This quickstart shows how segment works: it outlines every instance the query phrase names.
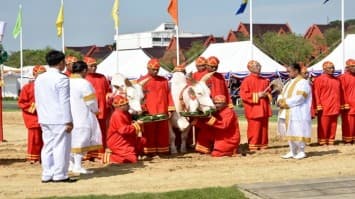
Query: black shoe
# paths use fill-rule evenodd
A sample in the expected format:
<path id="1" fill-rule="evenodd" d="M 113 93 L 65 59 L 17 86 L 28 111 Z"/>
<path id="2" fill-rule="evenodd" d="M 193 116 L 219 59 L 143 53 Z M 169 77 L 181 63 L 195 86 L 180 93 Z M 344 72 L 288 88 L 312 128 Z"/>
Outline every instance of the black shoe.
<path id="1" fill-rule="evenodd" d="M 68 177 L 68 178 L 60 180 L 53 180 L 54 183 L 62 183 L 60 182 L 67 183 L 72 183 L 77 181 L 77 179 L 71 178 Z"/>
<path id="2" fill-rule="evenodd" d="M 42 183 L 49 183 L 54 181 L 51 179 L 47 180 L 41 180 Z"/>

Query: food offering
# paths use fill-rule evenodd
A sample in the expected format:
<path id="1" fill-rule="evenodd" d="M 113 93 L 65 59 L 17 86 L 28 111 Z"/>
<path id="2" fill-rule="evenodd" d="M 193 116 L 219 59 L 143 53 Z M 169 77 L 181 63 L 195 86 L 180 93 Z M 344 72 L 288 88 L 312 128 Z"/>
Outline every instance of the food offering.
<path id="1" fill-rule="evenodd" d="M 140 120 L 144 122 L 144 123 L 155 122 L 166 120 L 169 118 L 168 115 L 164 114 L 158 114 L 156 115 L 144 115 L 140 117 L 138 117 L 138 120 Z"/>
<path id="2" fill-rule="evenodd" d="M 204 113 L 200 111 L 194 112 L 180 112 L 180 115 L 186 117 L 194 117 L 203 118 L 210 117 L 213 112 L 214 112 L 216 111 L 212 109 L 208 111 L 207 111 Z"/>

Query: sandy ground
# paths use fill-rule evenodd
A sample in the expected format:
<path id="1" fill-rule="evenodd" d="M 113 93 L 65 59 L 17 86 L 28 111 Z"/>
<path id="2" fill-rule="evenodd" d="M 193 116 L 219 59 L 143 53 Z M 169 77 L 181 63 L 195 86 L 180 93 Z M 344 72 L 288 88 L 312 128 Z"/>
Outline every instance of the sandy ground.
<path id="1" fill-rule="evenodd" d="M 150 160 L 140 161 L 139 163 L 114 166 L 105 166 L 98 163 L 85 162 L 85 166 L 95 171 L 95 174 L 79 176 L 80 180 L 74 184 L 62 183 L 41 184 L 40 179 L 41 169 L 40 165 L 31 165 L 25 161 L 26 145 L 26 130 L 23 124 L 20 112 L 4 112 L 3 116 L 4 124 L 4 137 L 7 141 L 0 144 L 0 198 L 32 198 L 48 196 L 73 196 L 77 195 L 102 194 L 112 195 L 133 192 L 162 192 L 166 191 L 219 186 L 230 186 L 241 183 L 284 181 L 295 179 L 302 179 L 347 176 L 355 175 L 355 145 L 340 145 L 325 147 L 312 146 L 306 148 L 308 158 L 301 160 L 284 160 L 279 157 L 288 151 L 287 144 L 276 136 L 276 127 L 274 123 L 270 123 L 270 148 L 266 150 L 244 156 L 217 158 L 191 153 L 164 158 L 156 157 Z M 240 122 L 242 137 L 242 143 L 246 142 L 245 130 L 246 122 Z M 340 129 L 338 127 L 337 138 L 340 139 Z M 316 141 L 313 135 L 312 143 Z"/>

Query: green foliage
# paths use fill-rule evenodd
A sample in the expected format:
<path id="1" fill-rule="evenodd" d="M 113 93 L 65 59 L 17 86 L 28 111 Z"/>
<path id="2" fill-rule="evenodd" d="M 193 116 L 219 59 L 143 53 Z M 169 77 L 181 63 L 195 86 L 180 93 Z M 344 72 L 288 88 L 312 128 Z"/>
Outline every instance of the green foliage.
<path id="1" fill-rule="evenodd" d="M 160 193 L 133 193 L 115 196 L 102 195 L 98 196 L 92 196 L 94 195 L 86 196 L 64 197 L 55 197 L 53 198 L 61 199 L 67 198 L 67 199 L 71 198 L 80 199 L 193 199 L 212 198 L 235 199 L 244 199 L 246 198 L 243 193 L 239 191 L 236 187 L 229 187 L 225 188 L 221 187 L 217 187 L 215 188 L 193 189 L 188 190 L 176 191 Z M 47 197 L 52 198 L 54 197 Z"/>
<path id="2" fill-rule="evenodd" d="M 255 44 L 271 57 L 279 63 L 289 65 L 296 62 L 307 62 L 311 55 L 313 48 L 309 41 L 308 41 L 301 36 L 298 36 L 294 34 L 282 34 L 280 35 L 276 33 L 272 32 L 266 32 L 263 36 L 259 38 L 255 38 Z"/>
<path id="3" fill-rule="evenodd" d="M 23 66 L 34 65 L 40 64 L 41 65 L 46 65 L 45 56 L 50 50 L 53 50 L 49 47 L 48 47 L 44 49 L 32 50 L 27 49 L 23 50 Z M 21 67 L 20 66 L 20 51 L 16 51 L 11 54 L 8 59 L 4 64 L 10 66 L 17 68 Z M 66 55 L 71 55 L 77 57 L 78 59 L 82 59 L 82 55 L 79 52 L 68 49 L 66 51 Z"/>
<path id="4" fill-rule="evenodd" d="M 189 63 L 194 60 L 199 56 L 200 56 L 205 49 L 205 46 L 204 46 L 202 41 L 195 41 L 193 42 L 192 43 L 192 44 L 191 48 L 184 53 L 185 57 L 186 57 L 187 63 Z"/>
<path id="5" fill-rule="evenodd" d="M 329 28 L 331 29 L 327 29 L 324 34 L 325 35 L 325 39 L 327 46 L 331 47 L 332 46 L 336 45 L 341 39 L 341 30 L 338 28 Z"/>
<path id="6" fill-rule="evenodd" d="M 2 45 L 0 43 L 0 64 L 2 64 L 7 61 L 8 57 L 8 55 L 6 51 L 4 50 Z"/>

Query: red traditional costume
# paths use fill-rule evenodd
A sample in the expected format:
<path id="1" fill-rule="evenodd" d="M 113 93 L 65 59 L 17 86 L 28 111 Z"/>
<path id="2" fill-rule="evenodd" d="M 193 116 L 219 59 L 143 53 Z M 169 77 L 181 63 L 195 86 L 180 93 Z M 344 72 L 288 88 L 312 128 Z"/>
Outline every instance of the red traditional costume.
<path id="1" fill-rule="evenodd" d="M 203 153 L 211 153 L 211 155 L 215 157 L 226 156 L 230 156 L 237 153 L 238 148 L 240 141 L 240 134 L 237 114 L 234 110 L 227 107 L 225 107 L 220 110 L 214 113 L 213 116 L 208 119 L 200 119 L 193 122 L 198 127 L 205 129 L 198 135 L 196 147 L 196 151 Z M 226 97 L 222 95 L 219 95 L 214 98 L 214 103 L 226 103 Z"/>
<path id="2" fill-rule="evenodd" d="M 34 81 L 30 81 L 28 84 L 24 85 L 21 91 L 18 101 L 18 106 L 22 109 L 23 117 L 25 125 L 28 130 L 27 154 L 27 160 L 33 162 L 40 161 L 41 151 L 43 145 L 42 134 L 41 128 L 39 124 L 36 110 L 34 92 Z M 43 66 L 37 65 L 33 69 L 33 74 L 35 77 L 39 74 L 44 72 L 47 70 Z"/>
<path id="3" fill-rule="evenodd" d="M 110 151 L 105 153 L 104 159 L 104 163 L 133 163 L 137 162 L 137 156 L 143 152 L 144 139 L 136 136 L 141 132 L 141 127 L 137 122 L 133 122 L 130 114 L 126 111 L 116 108 L 111 117 L 108 130 L 107 137 L 107 146 Z M 128 104 L 128 100 L 124 97 L 118 95 L 114 97 L 112 105 L 115 107 L 118 107 L 123 105 Z"/>
<path id="4" fill-rule="evenodd" d="M 193 73 L 192 78 L 197 81 L 201 80 L 201 79 L 204 75 L 208 73 L 209 72 L 205 69 L 203 70 L 199 70 L 199 68 L 197 71 Z M 195 62 L 197 68 L 201 66 L 203 66 L 207 65 L 207 60 L 203 57 L 198 57 Z"/>
<path id="5" fill-rule="evenodd" d="M 247 134 L 249 147 L 250 150 L 256 150 L 263 149 L 267 148 L 268 144 L 268 119 L 272 114 L 270 102 L 271 97 L 265 97 L 259 98 L 258 93 L 265 91 L 269 85 L 270 81 L 266 79 L 255 73 L 252 73 L 244 79 L 241 84 L 240 89 L 240 96 L 243 101 L 243 104 L 245 112 L 245 116 L 248 122 Z M 252 61 L 248 63 L 248 69 L 250 64 L 253 64 Z"/>
<path id="6" fill-rule="evenodd" d="M 170 93 L 168 82 L 166 78 L 159 76 L 154 76 L 147 74 L 139 79 L 138 82 L 139 82 L 147 78 L 149 78 L 148 82 L 144 84 L 143 88 L 144 96 L 145 94 L 143 108 L 149 115 L 165 114 L 168 115 L 168 111 L 169 107 L 174 110 L 173 104 Z M 169 153 L 169 128 L 167 119 L 162 121 L 152 122 L 144 124 L 143 136 L 146 140 L 146 146 L 144 149 L 144 153 L 148 154 L 161 153 Z M 148 62 L 148 68 L 156 70 L 160 68 L 159 60 L 154 58 Z"/>
<path id="7" fill-rule="evenodd" d="M 107 107 L 106 99 L 106 95 L 111 91 L 110 87 L 109 82 L 104 75 L 95 72 L 93 73 L 88 73 L 85 78 L 91 83 L 95 90 L 95 92 L 97 99 L 98 104 L 99 112 L 97 115 L 98 122 L 99 122 L 102 134 L 102 142 L 105 149 L 106 147 L 106 139 L 107 125 L 109 114 L 109 107 Z M 84 61 L 88 66 L 91 65 L 95 64 L 96 66 L 96 61 L 94 58 L 88 57 L 84 57 Z M 97 155 L 95 152 L 90 152 L 88 158 L 93 157 L 98 158 L 102 155 L 104 151 L 103 150 L 98 153 Z"/>
<path id="8" fill-rule="evenodd" d="M 228 103 L 227 104 L 228 107 L 233 109 L 235 107 L 234 106 L 231 99 L 229 91 L 227 87 L 226 82 L 224 77 L 221 73 L 215 72 L 214 71 L 214 73 L 207 82 L 206 82 L 211 91 L 211 97 L 213 98 L 218 95 L 225 95 Z M 215 68 L 215 71 L 216 71 L 218 67 L 219 61 L 217 57 L 212 56 L 208 58 L 207 63 L 208 66 Z"/>
<path id="9" fill-rule="evenodd" d="M 315 100 L 314 100 L 317 111 L 318 123 L 317 129 L 318 135 L 318 143 L 321 145 L 328 144 L 333 145 L 334 143 L 336 132 L 337 122 L 337 118 L 340 112 L 340 107 L 341 89 L 340 82 L 337 78 L 332 75 L 326 74 L 324 73 L 315 79 L 314 84 L 314 94 Z M 323 71 L 324 68 L 334 66 L 333 63 L 326 61 L 323 65 Z"/>
<path id="10" fill-rule="evenodd" d="M 65 74 L 69 77 L 71 76 L 72 72 L 71 73 L 72 68 L 71 68 L 73 64 L 73 63 L 78 61 L 78 59 L 76 57 L 72 56 L 68 56 L 65 58 L 66 68 L 66 69 L 64 73 Z M 69 66 L 70 68 L 68 68 Z"/>
<path id="11" fill-rule="evenodd" d="M 343 74 L 339 77 L 339 79 L 341 84 L 342 92 L 341 100 L 341 104 L 342 132 L 342 138 L 345 143 L 354 143 L 355 141 L 355 74 L 350 73 L 349 69 Z M 353 59 L 349 59 L 346 63 L 347 68 L 348 67 L 354 67 L 355 65 L 355 60 Z"/>

